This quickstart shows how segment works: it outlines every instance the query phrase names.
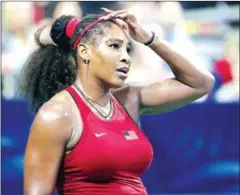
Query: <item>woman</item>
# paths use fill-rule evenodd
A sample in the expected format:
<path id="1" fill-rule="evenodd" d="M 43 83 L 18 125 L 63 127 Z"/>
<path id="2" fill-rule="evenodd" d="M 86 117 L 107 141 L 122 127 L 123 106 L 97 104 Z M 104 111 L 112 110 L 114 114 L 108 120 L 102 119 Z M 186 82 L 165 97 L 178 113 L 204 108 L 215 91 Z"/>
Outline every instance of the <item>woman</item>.
<path id="1" fill-rule="evenodd" d="M 36 40 L 40 46 L 39 50 L 32 54 L 26 64 L 24 73 L 22 77 L 22 90 L 32 103 L 33 108 L 37 111 L 30 133 L 26 149 L 24 173 L 24 195 L 52 195 L 55 186 L 60 194 L 69 195 L 79 194 L 84 195 L 106 194 L 126 195 L 130 194 L 139 195 L 147 195 L 146 190 L 142 183 L 140 176 L 150 165 L 152 158 L 152 149 L 150 143 L 134 122 L 138 121 L 138 111 L 156 113 L 167 112 L 183 106 L 199 98 L 209 92 L 213 86 L 214 80 L 210 74 L 199 71 L 185 59 L 169 48 L 151 32 L 145 31 L 139 24 L 134 16 L 123 10 L 115 11 L 104 9 L 107 15 L 100 18 L 96 16 L 87 16 L 81 20 L 70 16 L 62 16 L 52 24 L 50 34 L 54 44 L 41 44 L 41 33 L 37 33 Z M 169 64 L 176 78 L 167 80 L 162 83 L 156 83 L 150 86 L 142 87 L 123 86 L 130 67 L 130 60 L 129 53 L 131 49 L 127 32 L 136 41 L 143 43 L 148 46 Z M 76 61 L 72 57 L 72 53 L 76 57 Z"/>

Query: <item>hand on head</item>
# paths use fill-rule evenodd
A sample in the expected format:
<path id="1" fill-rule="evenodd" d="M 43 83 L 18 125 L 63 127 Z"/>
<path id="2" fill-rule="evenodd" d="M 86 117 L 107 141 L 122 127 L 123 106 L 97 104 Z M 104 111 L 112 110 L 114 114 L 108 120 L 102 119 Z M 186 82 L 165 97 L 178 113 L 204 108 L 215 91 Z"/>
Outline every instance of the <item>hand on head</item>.
<path id="1" fill-rule="evenodd" d="M 107 20 L 110 19 L 115 18 L 118 25 L 124 29 L 135 41 L 143 43 L 149 42 L 149 39 L 150 41 L 152 37 L 152 33 L 145 30 L 139 23 L 134 15 L 128 12 L 128 10 L 120 10 L 116 11 L 110 10 L 106 8 L 102 8 L 107 15 L 102 17 L 101 19 Z"/>

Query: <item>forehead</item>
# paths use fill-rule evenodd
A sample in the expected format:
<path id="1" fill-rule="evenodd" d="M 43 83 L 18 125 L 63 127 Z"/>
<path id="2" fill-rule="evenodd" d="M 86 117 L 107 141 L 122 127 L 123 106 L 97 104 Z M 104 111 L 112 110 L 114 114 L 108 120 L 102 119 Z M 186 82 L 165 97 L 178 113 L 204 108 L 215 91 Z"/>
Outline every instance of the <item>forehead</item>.
<path id="1" fill-rule="evenodd" d="M 123 29 L 121 29 L 118 25 L 114 24 L 109 28 L 106 28 L 104 37 L 102 38 L 106 41 L 112 39 L 112 40 L 116 39 L 120 39 L 121 40 L 125 43 L 129 43 L 129 39 Z"/>

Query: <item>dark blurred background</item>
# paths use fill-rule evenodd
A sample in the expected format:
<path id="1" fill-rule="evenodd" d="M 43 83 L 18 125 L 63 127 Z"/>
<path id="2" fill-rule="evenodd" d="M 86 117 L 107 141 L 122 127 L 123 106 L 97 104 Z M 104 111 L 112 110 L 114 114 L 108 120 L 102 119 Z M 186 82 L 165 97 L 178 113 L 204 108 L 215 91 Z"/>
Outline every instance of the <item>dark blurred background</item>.
<path id="1" fill-rule="evenodd" d="M 182 194 L 190 193 L 215 194 L 239 194 L 239 48 L 239 2 L 209 2 L 107 2 L 93 2 L 84 1 L 80 2 L 1 2 L 2 26 L 2 48 L 1 99 L 2 110 L 1 127 L 1 157 L 2 162 L 1 171 L 1 186 L 3 195 L 14 195 L 23 194 L 23 162 L 26 143 L 30 127 L 34 114 L 29 111 L 27 101 L 18 95 L 18 81 L 21 68 L 28 55 L 36 48 L 32 34 L 43 24 L 51 23 L 54 19 L 63 14 L 75 15 L 81 18 L 89 13 L 96 13 L 103 14 L 99 7 L 106 7 L 112 9 L 130 9 L 145 28 L 155 31 L 159 37 L 165 40 L 176 50 L 191 61 L 195 66 L 212 72 L 216 80 L 215 86 L 212 92 L 186 107 L 173 112 L 160 115 L 141 116 L 141 125 L 143 130 L 149 138 L 154 148 L 154 159 L 149 171 L 143 174 L 142 178 L 150 195 L 157 194 L 169 194 L 173 193 Z M 132 68 L 127 82 L 136 85 L 143 85 L 169 78 L 172 74 L 165 62 L 148 48 L 133 41 Z"/>

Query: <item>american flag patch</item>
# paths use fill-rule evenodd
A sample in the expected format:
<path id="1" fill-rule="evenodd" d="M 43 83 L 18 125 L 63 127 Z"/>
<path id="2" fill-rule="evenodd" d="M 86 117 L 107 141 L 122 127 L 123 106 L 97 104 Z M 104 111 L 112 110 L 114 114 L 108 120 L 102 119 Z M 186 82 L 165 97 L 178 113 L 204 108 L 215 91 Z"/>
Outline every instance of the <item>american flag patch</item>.
<path id="1" fill-rule="evenodd" d="M 136 131 L 123 131 L 123 134 L 126 140 L 132 140 L 139 139 L 136 133 L 134 132 Z"/>

